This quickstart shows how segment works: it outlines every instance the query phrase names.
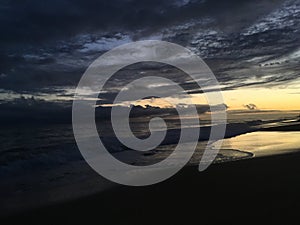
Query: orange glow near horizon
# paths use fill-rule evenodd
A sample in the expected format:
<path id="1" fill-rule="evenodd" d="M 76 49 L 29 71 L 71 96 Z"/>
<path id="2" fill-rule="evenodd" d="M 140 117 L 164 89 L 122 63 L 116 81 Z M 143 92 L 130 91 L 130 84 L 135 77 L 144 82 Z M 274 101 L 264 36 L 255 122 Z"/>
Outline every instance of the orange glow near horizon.
<path id="1" fill-rule="evenodd" d="M 224 103 L 229 107 L 229 110 L 246 110 L 245 105 L 253 104 L 260 110 L 279 110 L 283 111 L 300 110 L 300 80 L 292 83 L 285 84 L 285 86 L 281 85 L 270 87 L 253 87 L 251 88 L 247 87 L 224 91 L 222 93 L 224 99 Z M 188 104 L 189 100 L 173 97 L 162 98 L 156 98 L 140 100 L 135 102 L 129 102 L 121 104 L 123 105 L 127 105 L 131 104 L 144 106 L 148 105 L 155 106 L 163 108 L 173 107 L 177 104 Z M 204 105 L 208 104 L 205 94 L 192 94 L 190 99 L 193 104 Z"/>
<path id="2" fill-rule="evenodd" d="M 222 92 L 225 104 L 229 107 L 229 110 L 239 110 L 246 109 L 245 105 L 250 104 L 256 105 L 258 109 L 263 110 L 300 110 L 300 91 L 299 93 L 294 89 L 287 89 L 251 88 L 246 89 L 239 89 L 227 91 Z M 184 104 L 186 103 L 185 99 L 181 99 L 167 98 L 163 99 L 157 98 L 152 99 L 146 99 L 135 102 L 132 104 L 144 106 L 149 105 L 164 108 L 173 107 L 175 106 L 171 102 L 179 104 Z M 202 105 L 208 104 L 204 94 L 194 94 L 191 99 L 193 104 L 197 104 Z M 130 102 L 127 103 L 130 104 Z"/>
<path id="3" fill-rule="evenodd" d="M 246 109 L 245 105 L 250 104 L 256 105 L 258 109 L 263 110 L 300 110 L 300 91 L 297 93 L 297 89 L 283 88 L 243 88 L 234 90 L 226 91 L 222 92 L 225 104 L 229 106 L 229 110 L 237 110 Z M 159 99 L 143 100 L 136 102 L 136 104 L 144 106 L 148 104 L 152 106 L 165 107 L 175 107 L 168 102 L 168 98 L 164 99 Z M 192 97 L 192 102 L 195 104 L 208 104 L 204 94 L 193 94 Z M 178 99 L 177 102 L 180 103 L 185 103 L 184 99 Z"/>
<path id="4" fill-rule="evenodd" d="M 255 104 L 258 109 L 265 110 L 300 110 L 300 90 L 298 93 L 296 88 L 292 88 L 243 88 L 234 90 L 226 91 L 222 92 L 224 98 L 224 102 L 230 107 L 228 108 L 234 110 L 241 109 L 245 109 L 245 104 Z M 193 95 L 193 102 L 196 104 L 206 102 L 205 98 L 203 94 Z"/>

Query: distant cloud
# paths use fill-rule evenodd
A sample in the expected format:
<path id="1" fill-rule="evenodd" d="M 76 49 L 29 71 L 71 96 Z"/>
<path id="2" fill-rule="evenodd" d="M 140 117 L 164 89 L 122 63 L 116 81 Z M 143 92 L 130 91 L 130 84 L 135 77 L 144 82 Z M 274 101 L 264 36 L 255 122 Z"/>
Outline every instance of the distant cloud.
<path id="1" fill-rule="evenodd" d="M 249 104 L 244 105 L 245 108 L 249 110 L 258 110 L 258 108 L 255 104 L 251 103 Z"/>

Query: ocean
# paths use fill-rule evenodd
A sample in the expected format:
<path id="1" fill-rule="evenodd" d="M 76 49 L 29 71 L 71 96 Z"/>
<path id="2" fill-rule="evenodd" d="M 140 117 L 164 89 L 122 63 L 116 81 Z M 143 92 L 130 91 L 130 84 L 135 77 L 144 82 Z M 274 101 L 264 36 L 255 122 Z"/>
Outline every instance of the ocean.
<path id="1" fill-rule="evenodd" d="M 116 185 L 102 178 L 91 169 L 83 159 L 77 147 L 70 124 L 58 124 L 56 125 L 24 125 L 17 127 L 5 127 L 0 130 L 0 141 L 1 145 L 0 152 L 0 194 L 1 200 L 0 207 L 4 212 L 17 209 L 35 207 L 53 202 L 76 198 L 98 192 Z M 248 158 L 255 156 L 264 156 L 299 151 L 300 141 L 300 132 L 274 132 L 258 131 L 244 134 L 224 140 L 222 147 L 214 163 L 220 163 Z M 264 124 L 292 120 L 299 115 L 298 111 L 283 112 L 275 111 L 256 112 L 246 111 L 228 111 L 228 124 L 241 123 L 248 124 L 253 127 Z M 111 152 L 116 158 L 133 165 L 147 165 L 159 162 L 168 156 L 176 148 L 175 144 L 161 146 L 148 152 L 136 152 L 118 145 L 112 146 Z M 141 118 L 133 120 L 133 128 L 138 136 L 148 132 L 147 119 Z M 197 146 L 195 153 L 188 165 L 198 165 L 207 142 L 202 140 Z M 200 118 L 200 124 L 207 127 L 210 123 L 210 114 L 202 114 Z M 171 116 L 167 117 L 172 129 L 177 129 L 181 126 L 176 119 Z M 97 127 L 106 126 L 105 122 L 99 122 Z M 108 138 L 112 133 L 107 132 L 102 136 Z"/>

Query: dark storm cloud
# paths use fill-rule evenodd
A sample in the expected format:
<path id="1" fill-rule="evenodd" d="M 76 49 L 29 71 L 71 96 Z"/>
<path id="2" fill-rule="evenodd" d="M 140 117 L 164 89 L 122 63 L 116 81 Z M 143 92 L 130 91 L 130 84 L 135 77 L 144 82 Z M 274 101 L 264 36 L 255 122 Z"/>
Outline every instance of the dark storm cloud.
<path id="1" fill-rule="evenodd" d="M 299 14 L 289 6 L 297 7 L 298 1 L 291 1 L 286 5 L 282 5 L 282 0 L 260 0 L 249 1 L 227 0 L 221 1 L 217 0 L 181 1 L 168 0 L 164 1 L 154 0 L 149 1 L 131 0 L 89 1 L 80 0 L 24 1 L 5 0 L 0 2 L 0 20 L 2 31 L 0 38 L 0 88 L 22 93 L 27 92 L 39 92 L 46 89 L 48 93 L 57 91 L 56 86 L 71 86 L 75 87 L 83 72 L 91 62 L 103 52 L 108 50 L 117 45 L 131 41 L 149 37 L 149 35 L 162 35 L 162 39 L 184 45 L 202 57 L 212 60 L 209 64 L 219 80 L 230 88 L 252 85 L 260 85 L 284 82 L 295 79 L 299 74 L 294 72 L 287 74 L 282 71 L 275 73 L 273 69 L 268 67 L 248 69 L 265 61 L 247 63 L 247 60 L 257 56 L 273 55 L 274 58 L 294 50 L 299 37 Z M 197 93 L 202 92 L 192 84 L 186 84 L 182 79 L 180 83 L 191 93 Z M 284 12 L 280 11 L 269 20 L 264 18 L 274 11 L 282 8 Z M 250 82 L 246 80 L 252 76 L 260 78 Z M 283 65 L 284 71 L 292 67 Z M 274 74 L 272 78 L 263 78 L 270 74 Z M 130 80 L 129 72 L 124 78 Z M 292 71 L 296 69 L 293 63 Z"/>
<path id="2" fill-rule="evenodd" d="M 160 26 L 171 20 L 170 16 L 173 15 L 173 20 L 179 13 L 179 9 L 175 6 L 171 0 L 165 1 L 152 0 L 150 1 L 140 1 L 136 0 L 132 1 L 126 0 L 96 1 L 74 0 L 54 0 L 44 1 L 35 0 L 31 1 L 5 1 L 1 3 L 1 16 L 2 26 L 5 31 L 1 37 L 1 41 L 17 41 L 32 42 L 59 36 L 71 36 L 79 32 L 104 31 L 106 30 L 111 32 L 117 28 L 117 32 L 135 29 L 141 29 Z"/>
<path id="3" fill-rule="evenodd" d="M 269 86 L 288 83 L 300 77 L 300 0 L 255 0 L 251 1 L 241 0 L 127 0 L 93 1 L 81 0 L 1 0 L 0 5 L 0 23 L 1 27 L 0 44 L 0 124 L 20 123 L 34 121 L 44 123 L 69 123 L 71 119 L 71 104 L 70 99 L 81 76 L 90 63 L 104 52 L 121 44 L 136 40 L 149 39 L 154 37 L 186 46 L 206 61 L 222 85 L 222 91 L 251 86 Z M 122 86 L 139 77 L 140 72 L 150 75 L 160 74 L 177 82 L 190 94 L 203 93 L 195 82 L 191 82 L 187 77 L 165 66 L 155 67 L 145 64 L 142 69 L 137 67 L 121 71 L 118 78 L 112 81 L 107 87 L 107 92 L 100 94 L 99 104 L 111 104 Z M 109 115 L 110 108 L 97 107 L 98 118 Z M 208 105 L 197 106 L 198 113 L 204 113 L 210 110 Z M 148 108 L 150 114 L 167 112 L 157 108 Z M 147 115 L 145 109 L 137 107 L 136 115 Z M 253 104 L 246 104 L 245 108 L 253 110 L 258 108 Z M 20 98 L 21 94 L 37 96 L 35 98 Z M 44 98 L 51 96 L 49 102 L 37 98 Z M 14 96 L 14 100 L 8 100 L 9 95 Z M 161 86 L 167 89 L 172 86 Z M 213 87 L 206 91 L 214 91 Z M 228 107 L 223 105 L 216 108 Z"/>
<path id="4" fill-rule="evenodd" d="M 35 44 L 40 43 L 45 39 L 62 36 L 65 37 L 74 35 L 78 33 L 95 31 L 124 32 L 142 30 L 149 32 L 192 19 L 197 19 L 208 16 L 216 18 L 219 27 L 241 27 L 251 23 L 261 16 L 277 7 L 281 0 L 267 0 L 261 1 L 257 0 L 253 1 L 224 0 L 190 1 L 187 5 L 174 4 L 181 1 L 167 0 L 163 1 L 157 0 L 121 0 L 99 1 L 71 0 L 52 0 L 42 1 L 38 0 L 26 1 L 12 1 L 7 0 L 1 2 L 0 7 L 1 14 L 0 19 L 3 32 L 0 38 L 1 42 L 9 43 L 15 41 Z"/>

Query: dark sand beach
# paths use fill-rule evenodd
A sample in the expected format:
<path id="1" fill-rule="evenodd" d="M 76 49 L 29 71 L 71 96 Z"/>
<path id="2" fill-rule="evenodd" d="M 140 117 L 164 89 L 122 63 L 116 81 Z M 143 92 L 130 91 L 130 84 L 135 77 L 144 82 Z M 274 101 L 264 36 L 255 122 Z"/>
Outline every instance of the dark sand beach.
<path id="1" fill-rule="evenodd" d="M 170 179 L 162 183 L 147 187 L 119 187 L 109 191 L 84 198 L 61 204 L 54 205 L 8 217 L 2 218 L 3 224 L 115 224 L 246 224 L 291 224 L 298 216 L 300 208 L 300 163 L 300 153 L 265 157 L 213 165 L 206 171 L 199 173 L 196 167 L 187 167 Z"/>

